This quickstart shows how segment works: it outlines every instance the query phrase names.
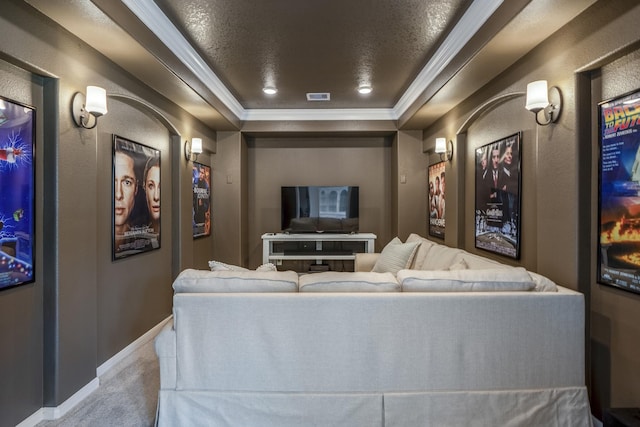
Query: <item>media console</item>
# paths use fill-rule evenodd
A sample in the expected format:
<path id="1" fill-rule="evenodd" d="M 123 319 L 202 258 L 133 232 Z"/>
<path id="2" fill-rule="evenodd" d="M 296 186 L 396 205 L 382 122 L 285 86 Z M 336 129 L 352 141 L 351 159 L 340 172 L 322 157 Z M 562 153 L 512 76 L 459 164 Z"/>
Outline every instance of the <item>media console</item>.
<path id="1" fill-rule="evenodd" d="M 325 260 L 355 260 L 355 253 L 362 252 L 374 253 L 376 235 L 371 233 L 351 233 L 347 234 L 325 233 L 303 233 L 299 234 L 277 233 L 266 233 L 262 235 L 263 245 L 263 263 L 271 262 L 275 264 L 284 260 L 313 260 L 319 265 Z"/>

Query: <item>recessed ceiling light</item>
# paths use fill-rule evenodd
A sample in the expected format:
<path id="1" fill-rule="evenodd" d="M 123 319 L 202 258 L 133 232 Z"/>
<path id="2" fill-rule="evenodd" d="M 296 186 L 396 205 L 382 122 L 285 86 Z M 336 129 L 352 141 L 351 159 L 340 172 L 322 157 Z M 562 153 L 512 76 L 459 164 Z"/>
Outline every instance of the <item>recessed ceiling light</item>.
<path id="1" fill-rule="evenodd" d="M 276 88 L 271 86 L 268 86 L 263 88 L 263 91 L 265 94 L 272 95 L 277 93 L 277 89 Z"/>
<path id="2" fill-rule="evenodd" d="M 371 93 L 372 89 L 372 87 L 368 85 L 362 85 L 358 87 L 358 92 L 361 94 L 367 94 Z"/>

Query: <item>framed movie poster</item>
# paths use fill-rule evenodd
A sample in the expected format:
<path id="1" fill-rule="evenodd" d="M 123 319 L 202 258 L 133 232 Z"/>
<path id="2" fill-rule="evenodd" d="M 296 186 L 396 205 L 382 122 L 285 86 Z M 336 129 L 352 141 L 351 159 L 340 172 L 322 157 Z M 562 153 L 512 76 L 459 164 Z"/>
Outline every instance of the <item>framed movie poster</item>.
<path id="1" fill-rule="evenodd" d="M 211 208 L 210 204 L 211 172 L 211 167 L 199 163 L 193 162 L 192 184 L 193 194 L 192 223 L 194 238 L 200 237 L 209 236 L 211 231 Z"/>
<path id="2" fill-rule="evenodd" d="M 521 167 L 521 132 L 480 147 L 476 150 L 475 207 L 475 247 L 496 253 L 516 259 L 520 257 Z"/>
<path id="3" fill-rule="evenodd" d="M 35 109 L 0 96 L 0 183 L 2 190 L 0 194 L 0 291 L 34 281 L 35 211 L 34 153 L 35 123 Z"/>
<path id="4" fill-rule="evenodd" d="M 429 235 L 441 238 L 445 238 L 445 161 L 428 166 L 428 210 L 429 214 L 428 225 Z"/>
<path id="5" fill-rule="evenodd" d="M 113 210 L 113 259 L 115 260 L 160 248 L 160 233 L 161 193 L 160 180 L 161 174 L 160 151 L 114 134 L 113 139 L 113 181 L 114 185 Z"/>
<path id="6" fill-rule="evenodd" d="M 598 256 L 597 281 L 602 284 L 609 285 L 640 294 L 640 102 L 640 90 L 633 92 L 599 104 L 599 144 L 600 148 L 599 169 Z"/>

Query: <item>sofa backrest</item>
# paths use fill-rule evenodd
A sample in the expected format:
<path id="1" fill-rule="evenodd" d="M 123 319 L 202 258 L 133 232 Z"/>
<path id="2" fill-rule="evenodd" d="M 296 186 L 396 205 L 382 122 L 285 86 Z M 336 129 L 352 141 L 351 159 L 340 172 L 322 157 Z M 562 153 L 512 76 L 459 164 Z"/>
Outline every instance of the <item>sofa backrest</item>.
<path id="1" fill-rule="evenodd" d="M 176 389 L 250 392 L 363 392 L 433 390 L 500 390 L 581 386 L 584 382 L 584 300 L 582 294 L 564 289 L 557 293 L 532 292 L 452 293 L 243 293 L 178 293 L 174 295 L 174 325 L 176 337 Z"/>
<path id="2" fill-rule="evenodd" d="M 475 255 L 461 249 L 451 247 L 435 243 L 416 234 L 411 234 L 406 241 L 409 242 L 419 241 L 420 245 L 415 255 L 410 268 L 417 270 L 446 270 L 463 260 L 469 269 L 483 269 L 508 268 L 510 267 L 495 261 Z"/>
<path id="3" fill-rule="evenodd" d="M 231 270 L 223 271 L 215 271 L 187 269 L 180 273 L 173 283 L 174 292 L 179 293 L 229 293 L 262 292 L 266 293 L 277 292 L 298 292 L 298 274 L 292 271 L 235 271 Z"/>

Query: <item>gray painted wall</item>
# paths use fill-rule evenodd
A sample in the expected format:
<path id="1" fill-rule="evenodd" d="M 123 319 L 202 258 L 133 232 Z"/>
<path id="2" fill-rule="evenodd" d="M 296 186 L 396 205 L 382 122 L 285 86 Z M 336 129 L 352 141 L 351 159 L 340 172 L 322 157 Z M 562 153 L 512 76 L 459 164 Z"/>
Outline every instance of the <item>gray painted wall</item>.
<path id="1" fill-rule="evenodd" d="M 37 240 L 35 250 L 35 282 L 0 292 L 0 377 L 2 381 L 0 388 L 0 425 L 4 425 L 4 412 L 14 423 L 42 407 L 43 372 L 43 313 L 42 309 L 44 276 L 43 269 L 43 249 L 42 240 Z M 37 124 L 35 153 L 36 182 L 36 236 L 42 236 L 43 186 L 41 186 L 44 166 L 42 160 L 43 144 L 42 122 L 43 92 L 42 79 L 31 79 L 31 74 L 0 60 L 0 94 L 4 97 L 36 108 L 36 118 Z"/>
<path id="2" fill-rule="evenodd" d="M 194 241 L 191 236 L 191 170 L 181 153 L 184 140 L 196 136 L 204 138 L 206 148 L 215 152 L 215 133 L 160 96 L 21 1 L 4 1 L 0 14 L 0 94 L 37 107 L 37 232 L 36 283 L 0 292 L 0 379 L 0 426 L 14 426 L 44 406 L 58 406 L 96 377 L 96 368 L 171 314 L 171 282 L 177 271 L 192 265 Z M 160 149 L 162 155 L 162 204 L 162 249 L 115 262 L 111 262 L 111 138 L 114 133 Z M 125 95 L 143 101 L 127 103 L 109 97 L 109 113 L 101 119 L 96 130 L 75 128 L 70 114 L 71 98 L 76 91 L 83 91 L 87 84 L 101 85 L 111 94 Z M 199 246 L 212 250 L 212 237 L 198 241 Z"/>
<path id="3" fill-rule="evenodd" d="M 447 191 L 463 193 L 456 217 L 447 216 L 447 224 L 459 220 L 463 238 L 458 241 L 447 233 L 446 243 L 492 258 L 540 272 L 561 284 L 585 293 L 589 329 L 586 336 L 587 369 L 593 413 L 599 418 L 607 407 L 640 407 L 640 345 L 637 339 L 640 334 L 640 296 L 597 284 L 595 279 L 597 226 L 597 103 L 604 99 L 640 87 L 640 27 L 635 23 L 640 15 L 640 6 L 636 0 L 614 0 L 599 2 L 551 37 L 424 132 L 423 141 L 425 149 L 434 146 L 436 136 L 445 136 L 459 142 L 448 172 Z M 522 252 L 520 260 L 512 260 L 474 248 L 474 148 L 522 130 Z M 456 136 L 456 131 L 479 105 L 496 96 L 525 90 L 527 82 L 545 78 L 562 90 L 564 107 L 558 123 L 547 127 L 535 126 L 533 115 L 524 109 L 524 97 L 514 98 L 487 111 L 475 121 L 464 135 Z M 453 179 L 458 179 L 462 186 L 455 186 Z"/>
<path id="4" fill-rule="evenodd" d="M 346 185 L 359 186 L 360 210 L 360 230 L 377 234 L 380 240 L 376 245 L 380 250 L 390 239 L 390 215 L 391 207 L 388 202 L 391 198 L 391 143 L 385 137 L 355 138 L 257 138 L 249 142 L 247 159 L 248 185 L 248 208 L 249 266 L 254 268 L 262 263 L 262 241 L 260 237 L 263 233 L 280 231 L 280 186 L 311 185 Z"/>

